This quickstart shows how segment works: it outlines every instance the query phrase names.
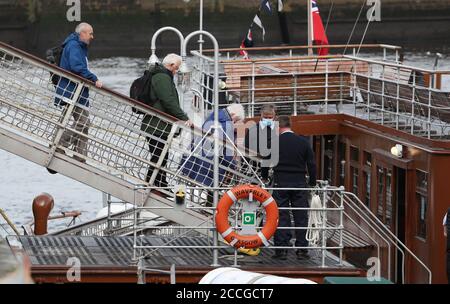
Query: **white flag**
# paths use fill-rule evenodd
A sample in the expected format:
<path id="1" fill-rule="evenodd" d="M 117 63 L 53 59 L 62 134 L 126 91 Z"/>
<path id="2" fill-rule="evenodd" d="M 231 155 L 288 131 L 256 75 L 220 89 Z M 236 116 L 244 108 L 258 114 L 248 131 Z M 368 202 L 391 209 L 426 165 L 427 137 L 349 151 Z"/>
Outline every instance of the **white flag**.
<path id="1" fill-rule="evenodd" d="M 256 14 L 254 18 L 253 22 L 261 28 L 263 33 L 262 34 L 262 38 L 264 42 L 265 33 L 265 29 L 258 15 Z"/>
<path id="2" fill-rule="evenodd" d="M 283 11 L 283 4 L 282 0 L 278 0 L 278 11 L 281 12 Z"/>

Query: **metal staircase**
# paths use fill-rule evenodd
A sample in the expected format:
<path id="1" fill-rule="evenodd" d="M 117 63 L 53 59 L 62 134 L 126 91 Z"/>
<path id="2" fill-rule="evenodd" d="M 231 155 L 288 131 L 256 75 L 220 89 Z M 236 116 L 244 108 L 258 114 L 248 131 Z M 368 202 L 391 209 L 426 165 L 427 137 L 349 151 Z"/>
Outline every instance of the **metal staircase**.
<path id="1" fill-rule="evenodd" d="M 186 201 L 192 205 L 204 205 L 209 190 L 202 184 L 190 178 L 187 170 L 182 170 L 187 156 L 195 155 L 206 168 L 207 175 L 214 162 L 203 149 L 201 154 L 191 150 L 192 138 L 204 136 L 201 131 L 185 129 L 183 125 L 176 123 L 176 119 L 107 89 L 99 89 L 82 78 L 51 65 L 40 59 L 0 42 L 0 148 L 35 163 L 109 194 L 121 200 L 141 206 L 154 207 L 154 213 L 170 221 L 189 226 L 200 226 L 207 222 L 207 218 L 211 215 L 194 208 L 172 208 L 174 204 L 174 194 L 171 189 L 178 184 L 204 189 L 186 194 Z M 236 160 L 232 166 L 221 165 L 220 169 L 224 172 L 221 187 L 228 187 L 239 184 L 257 181 L 256 174 L 259 160 L 242 160 L 236 151 Z M 166 172 L 169 185 L 158 194 L 146 186 L 157 185 L 158 172 Z M 159 143 L 156 147 L 162 147 L 161 157 L 156 162 L 152 162 L 149 147 L 149 139 Z M 51 73 L 58 76 L 66 81 L 70 84 L 56 93 L 56 87 L 51 81 Z M 167 140 L 162 140 L 159 135 L 163 130 L 167 130 L 167 125 L 173 125 Z M 77 148 L 77 141 L 87 142 L 87 151 Z M 147 127 L 143 122 L 144 115 L 148 118 L 151 131 L 141 131 Z M 89 102 L 89 107 L 82 106 L 77 102 L 84 98 Z M 146 182 L 148 168 L 152 169 L 150 183 Z M 165 154 L 169 154 L 167 164 L 163 166 L 162 161 Z M 85 125 L 80 127 L 80 117 L 84 114 Z M 66 106 L 54 106 L 59 98 Z M 137 109 L 146 115 L 135 114 L 131 108 Z M 85 95 L 85 89 L 89 89 L 89 97 Z M 74 115 L 74 111 L 79 113 L 78 117 Z M 68 137 L 70 142 L 64 142 Z M 73 116 L 79 120 L 75 122 Z"/>

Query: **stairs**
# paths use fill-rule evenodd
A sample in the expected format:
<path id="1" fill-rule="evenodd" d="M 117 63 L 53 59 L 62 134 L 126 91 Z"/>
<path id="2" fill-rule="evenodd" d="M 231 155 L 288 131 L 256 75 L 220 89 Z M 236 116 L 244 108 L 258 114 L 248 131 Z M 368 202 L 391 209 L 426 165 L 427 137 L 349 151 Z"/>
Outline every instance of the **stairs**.
<path id="1" fill-rule="evenodd" d="M 207 187 L 183 174 L 183 166 L 187 155 L 196 155 L 206 167 L 212 167 L 213 162 L 212 157 L 206 157 L 197 151 L 191 153 L 190 144 L 193 136 L 201 136 L 201 131 L 184 130 L 182 126 L 175 126 L 176 119 L 107 89 L 99 89 L 75 75 L 68 73 L 26 53 L 0 42 L 0 148 L 39 165 L 47 168 L 125 201 L 141 206 L 153 207 L 152 212 L 170 221 L 187 226 L 199 226 L 206 225 L 211 214 L 195 209 L 175 206 L 172 187 L 180 184 L 200 189 L 186 194 L 186 205 L 203 206 Z M 256 181 L 257 160 L 252 161 L 251 167 L 238 159 L 234 167 L 221 167 L 225 177 L 220 186 L 226 187 Z M 69 79 L 76 89 L 65 95 L 70 97 L 62 100 L 70 105 L 65 109 L 54 105 L 56 93 L 54 85 L 50 82 L 50 72 Z M 165 171 L 170 188 L 160 189 L 166 196 L 158 195 L 143 186 L 149 185 L 145 182 L 148 168 L 153 170 L 152 183 L 158 176 L 158 172 Z M 62 138 L 68 133 L 88 142 L 86 156 L 62 145 Z M 88 132 L 82 132 L 73 120 L 73 111 L 79 108 L 86 110 L 90 122 Z M 164 147 L 160 158 L 157 162 L 152 162 L 146 137 L 160 141 Z M 159 121 L 152 131 L 143 132 L 141 128 L 143 124 L 143 115 L 133 114 L 132 107 L 137 108 L 148 116 L 151 122 Z M 81 92 L 88 87 L 90 107 L 74 106 Z M 168 124 L 174 125 L 168 139 L 163 141 L 157 134 Z M 167 166 L 161 165 L 164 154 L 168 154 Z M 181 135 L 176 135 L 181 129 Z"/>

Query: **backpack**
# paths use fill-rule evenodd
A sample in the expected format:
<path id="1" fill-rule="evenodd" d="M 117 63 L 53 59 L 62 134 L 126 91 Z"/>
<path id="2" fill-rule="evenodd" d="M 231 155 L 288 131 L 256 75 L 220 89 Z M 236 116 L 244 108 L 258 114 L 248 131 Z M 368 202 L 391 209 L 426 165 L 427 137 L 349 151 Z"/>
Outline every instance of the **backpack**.
<path id="1" fill-rule="evenodd" d="M 151 100 L 150 92 L 151 94 L 151 81 L 154 74 L 148 70 L 146 70 L 143 76 L 134 80 L 130 88 L 130 98 L 137 100 L 150 106 L 155 102 Z M 146 114 L 133 107 L 132 106 L 132 111 L 137 114 Z"/>
<path id="2" fill-rule="evenodd" d="M 55 65 L 59 67 L 60 65 L 62 55 L 64 48 L 62 45 L 48 49 L 46 52 L 46 60 L 51 64 Z M 51 72 L 50 73 L 51 82 L 56 86 L 60 80 L 60 76 L 57 75 Z"/>

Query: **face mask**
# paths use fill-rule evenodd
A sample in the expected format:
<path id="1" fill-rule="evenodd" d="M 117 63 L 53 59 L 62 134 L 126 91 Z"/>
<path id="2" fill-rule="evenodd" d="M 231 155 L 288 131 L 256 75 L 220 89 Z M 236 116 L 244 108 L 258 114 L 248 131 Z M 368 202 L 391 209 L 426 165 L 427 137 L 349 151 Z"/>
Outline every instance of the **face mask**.
<path id="1" fill-rule="evenodd" d="M 272 127 L 274 123 L 274 120 L 272 119 L 264 118 L 263 117 L 261 121 L 263 126 L 266 127 Z"/>

